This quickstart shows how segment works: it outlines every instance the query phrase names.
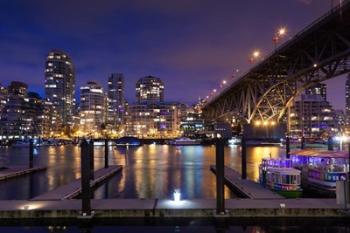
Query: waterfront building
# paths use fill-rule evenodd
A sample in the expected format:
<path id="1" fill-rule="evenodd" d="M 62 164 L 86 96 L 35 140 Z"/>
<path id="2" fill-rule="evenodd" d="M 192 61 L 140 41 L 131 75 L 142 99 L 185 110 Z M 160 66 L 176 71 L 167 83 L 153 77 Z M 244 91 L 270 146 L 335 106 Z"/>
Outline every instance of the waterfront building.
<path id="1" fill-rule="evenodd" d="M 38 93 L 34 92 L 29 92 L 28 91 L 27 96 L 25 99 L 25 111 L 26 127 L 29 134 L 33 136 L 42 136 L 46 137 L 47 136 L 49 132 L 46 128 L 49 122 L 46 121 L 45 114 L 48 114 L 48 112 L 45 112 L 44 103 L 42 99 Z"/>
<path id="2" fill-rule="evenodd" d="M 187 112 L 185 117 L 181 120 L 180 130 L 181 130 L 183 136 L 188 137 L 198 137 L 203 133 L 204 129 L 204 119 L 202 118 L 201 113 L 197 111 L 195 107 L 191 107 L 193 108 L 189 108 Z"/>
<path id="3" fill-rule="evenodd" d="M 7 101 L 1 115 L 1 135 L 9 138 L 21 136 L 26 134 L 25 123 L 25 107 L 24 103 L 27 92 L 27 85 L 21 82 L 13 81 L 8 87 L 8 96 Z"/>
<path id="4" fill-rule="evenodd" d="M 113 129 L 114 129 L 124 123 L 125 108 L 124 87 L 124 79 L 123 74 L 119 73 L 112 73 L 108 79 L 108 95 L 107 93 L 108 99 L 107 120 L 107 124 Z"/>
<path id="5" fill-rule="evenodd" d="M 6 104 L 7 100 L 8 92 L 7 93 L 7 88 L 3 86 L 0 83 L 0 113 L 1 113 Z"/>
<path id="6" fill-rule="evenodd" d="M 137 103 L 139 104 L 143 104 L 145 103 L 150 104 L 154 104 L 165 101 L 164 100 L 164 85 L 161 79 L 151 76 L 147 76 L 138 80 L 136 84 L 136 93 Z"/>
<path id="7" fill-rule="evenodd" d="M 128 108 L 127 116 L 126 129 L 126 134 L 131 136 L 135 136 L 143 138 L 168 138 L 177 137 L 180 133 L 179 129 L 180 121 L 181 120 L 177 117 L 181 114 L 179 112 L 181 108 L 179 108 L 174 104 L 169 103 L 147 104 L 130 104 Z"/>
<path id="8" fill-rule="evenodd" d="M 42 128 L 43 110 L 42 106 L 41 97 L 36 93 L 27 91 L 28 88 L 26 84 L 18 81 L 12 81 L 8 88 L 8 97 L 5 105 L 2 112 L 0 121 L 1 123 L 0 130 L 1 128 L 1 135 L 7 138 L 23 138 L 37 136 L 41 136 L 42 132 Z"/>
<path id="9" fill-rule="evenodd" d="M 294 105 L 291 110 L 290 120 L 291 128 L 291 133 L 295 135 L 308 137 L 313 138 L 319 138 L 321 137 L 326 138 L 331 135 L 334 135 L 338 131 L 336 118 L 335 117 L 335 113 L 332 107 L 329 102 L 323 99 L 322 95 L 302 95 L 300 99 L 294 103 Z"/>
<path id="10" fill-rule="evenodd" d="M 335 110 L 335 116 L 338 130 L 342 132 L 345 132 L 346 130 L 346 115 L 344 111 L 345 110 Z"/>
<path id="11" fill-rule="evenodd" d="M 318 95 L 322 97 L 323 99 L 323 100 L 327 101 L 327 88 L 326 84 L 322 83 L 318 83 L 310 87 L 305 90 L 305 95 Z"/>
<path id="12" fill-rule="evenodd" d="M 346 120 L 346 124 L 349 129 L 350 125 L 350 73 L 349 73 L 346 80 L 345 87 L 345 108 Z"/>
<path id="13" fill-rule="evenodd" d="M 90 81 L 84 86 L 80 87 L 80 107 L 79 111 L 80 121 L 80 131 L 85 135 L 95 136 L 99 136 L 100 132 L 105 129 L 106 115 L 106 105 L 107 99 L 105 95 L 101 86 L 95 82 Z"/>
<path id="14" fill-rule="evenodd" d="M 52 102 L 53 106 L 57 111 L 65 129 L 68 131 L 72 124 L 72 118 L 75 106 L 75 73 L 73 64 L 71 59 L 66 52 L 58 51 L 58 50 L 54 50 L 49 52 L 45 65 L 45 93 L 47 101 Z"/>

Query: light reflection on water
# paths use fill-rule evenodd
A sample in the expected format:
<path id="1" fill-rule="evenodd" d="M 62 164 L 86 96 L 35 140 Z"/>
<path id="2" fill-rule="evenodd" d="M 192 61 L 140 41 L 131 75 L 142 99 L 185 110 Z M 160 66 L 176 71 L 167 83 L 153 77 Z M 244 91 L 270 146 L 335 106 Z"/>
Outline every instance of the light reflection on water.
<path id="1" fill-rule="evenodd" d="M 123 171 L 95 190 L 95 198 L 171 198 L 174 189 L 180 189 L 183 198 L 215 198 L 215 175 L 209 170 L 209 166 L 215 163 L 215 146 L 189 146 L 177 147 L 165 145 L 146 145 L 136 148 L 124 148 L 110 149 L 110 164 L 117 164 L 124 165 Z M 80 177 L 80 147 L 71 145 L 55 147 L 38 147 L 34 159 L 34 164 L 47 166 L 49 170 L 5 181 L 0 182 L 0 199 L 29 199 Z M 281 151 L 279 147 L 248 147 L 247 174 L 250 179 L 258 180 L 258 165 L 263 157 L 277 157 Z M 10 164 L 15 165 L 28 165 L 28 148 L 0 148 L 0 156 L 9 156 Z M 241 169 L 240 147 L 225 147 L 225 161 L 226 165 L 240 171 Z M 95 169 L 103 168 L 104 163 L 103 159 L 104 153 L 104 147 L 95 147 Z M 225 187 L 225 196 L 232 199 L 234 195 Z"/>

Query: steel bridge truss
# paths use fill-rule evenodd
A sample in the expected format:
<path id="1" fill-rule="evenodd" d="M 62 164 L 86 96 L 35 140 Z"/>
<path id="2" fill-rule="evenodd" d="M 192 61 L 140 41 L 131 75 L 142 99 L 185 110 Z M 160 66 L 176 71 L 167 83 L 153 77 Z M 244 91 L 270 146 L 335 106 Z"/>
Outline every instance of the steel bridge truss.
<path id="1" fill-rule="evenodd" d="M 318 83 L 346 73 L 350 72 L 350 3 L 343 7 L 343 8 L 329 14 L 303 32 L 299 34 L 254 68 L 213 101 L 207 104 L 204 109 L 204 114 L 207 119 L 216 120 L 225 119 L 229 114 L 250 123 L 254 120 L 269 121 L 280 121 L 283 117 L 288 107 L 292 104 L 294 99 L 302 93 L 305 89 Z"/>

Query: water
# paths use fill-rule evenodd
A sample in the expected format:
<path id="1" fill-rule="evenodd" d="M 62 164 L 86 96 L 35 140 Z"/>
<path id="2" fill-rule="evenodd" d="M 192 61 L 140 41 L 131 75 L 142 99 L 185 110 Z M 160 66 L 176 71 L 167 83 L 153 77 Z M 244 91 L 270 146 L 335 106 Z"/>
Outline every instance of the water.
<path id="1" fill-rule="evenodd" d="M 245 219 L 235 220 L 231 219 L 223 221 L 192 219 L 193 220 L 183 219 L 176 221 L 166 219 L 151 221 L 148 223 L 144 221 L 140 223 L 136 220 L 122 220 L 114 219 L 109 222 L 99 222 L 94 224 L 90 223 L 77 223 L 68 225 L 60 223 L 60 225 L 54 224 L 46 225 L 42 223 L 37 225 L 22 223 L 16 226 L 0 226 L 0 233 L 45 233 L 50 232 L 73 233 L 102 233 L 109 232 L 142 233 L 160 233 L 179 232 L 188 233 L 192 232 L 213 233 L 289 233 L 293 232 L 306 233 L 350 233 L 350 227 L 346 220 L 322 219 L 293 220 L 293 219 L 284 220 L 272 219 L 259 219 L 261 220 Z"/>
<path id="2" fill-rule="evenodd" d="M 110 148 L 110 164 L 117 164 L 125 166 L 122 172 L 109 179 L 105 184 L 97 188 L 94 193 L 94 198 L 171 198 L 174 189 L 180 189 L 183 198 L 215 198 L 215 175 L 209 170 L 209 166 L 215 163 L 215 146 L 186 146 L 178 147 L 166 145 L 145 145 L 137 148 L 131 148 L 127 151 L 123 148 L 114 149 Z M 48 170 L 0 182 L 0 199 L 4 200 L 15 199 L 29 199 L 46 192 L 80 177 L 80 147 L 71 145 L 55 147 L 40 147 L 35 150 L 34 164 L 47 166 Z M 248 151 L 247 166 L 249 179 L 258 180 L 258 165 L 263 157 L 276 157 L 283 151 L 278 147 L 249 147 Z M 28 148 L 0 148 L 0 156 L 8 156 L 11 165 L 28 165 Z M 241 168 L 240 147 L 225 147 L 225 164 L 239 171 Z M 95 169 L 103 168 L 104 164 L 104 147 L 95 147 Z M 225 198 L 234 198 L 235 196 L 229 189 L 225 188 Z"/>

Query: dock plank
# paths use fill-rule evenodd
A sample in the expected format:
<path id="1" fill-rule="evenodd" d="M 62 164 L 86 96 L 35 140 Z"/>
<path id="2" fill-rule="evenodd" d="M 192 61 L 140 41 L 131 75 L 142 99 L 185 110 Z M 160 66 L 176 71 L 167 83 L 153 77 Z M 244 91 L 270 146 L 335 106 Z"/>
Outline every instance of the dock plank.
<path id="1" fill-rule="evenodd" d="M 5 180 L 12 178 L 18 177 L 24 175 L 39 171 L 45 170 L 47 167 L 42 166 L 40 167 L 35 167 L 31 168 L 22 166 L 12 166 L 5 169 L 0 170 L 0 181 Z"/>
<path id="2" fill-rule="evenodd" d="M 69 199 L 73 198 L 77 196 L 81 193 L 81 179 L 79 178 L 65 185 L 60 186 L 53 190 L 40 195 L 32 199 L 33 200 L 60 200 Z M 92 188 L 98 184 L 102 182 L 111 176 L 122 170 L 122 166 L 110 166 L 110 167 L 97 170 L 94 174 L 94 180 L 90 181 L 90 187 Z"/>
<path id="3" fill-rule="evenodd" d="M 225 165 L 224 178 L 226 183 L 227 183 L 245 196 L 251 199 L 285 199 L 282 196 L 270 190 L 265 188 L 259 184 L 250 180 L 246 179 L 241 179 L 241 175 L 236 171 L 226 166 Z M 212 166 L 210 166 L 211 171 L 216 174 L 216 168 L 213 164 Z"/>

